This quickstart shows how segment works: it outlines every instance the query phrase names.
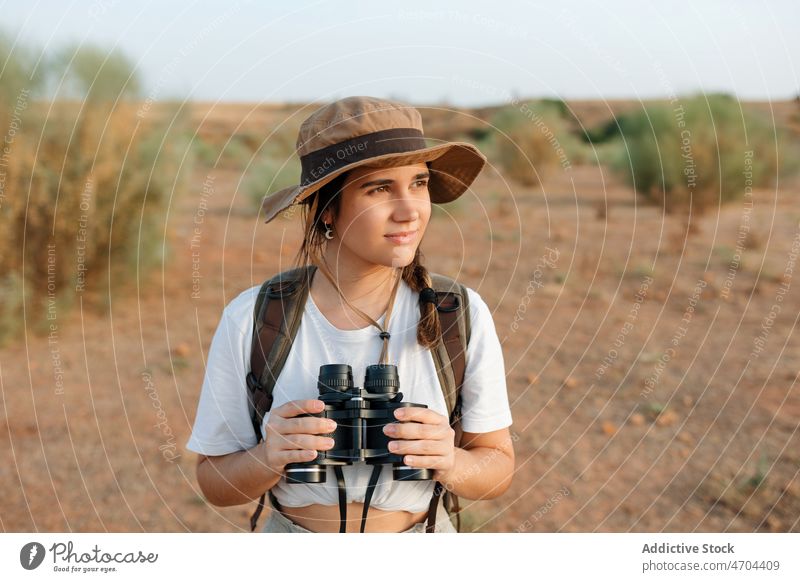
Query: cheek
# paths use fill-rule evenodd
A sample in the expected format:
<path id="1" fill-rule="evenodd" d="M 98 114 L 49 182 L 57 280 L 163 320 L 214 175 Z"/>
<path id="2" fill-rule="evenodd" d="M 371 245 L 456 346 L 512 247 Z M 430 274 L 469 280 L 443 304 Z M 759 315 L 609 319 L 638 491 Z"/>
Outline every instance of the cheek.
<path id="1" fill-rule="evenodd" d="M 426 201 L 421 207 L 420 212 L 420 216 L 423 220 L 426 225 L 428 223 L 432 213 L 432 202 Z"/>
<path id="2" fill-rule="evenodd" d="M 382 240 L 389 217 L 386 211 L 379 206 L 361 208 L 352 218 L 349 227 L 349 231 L 346 235 L 348 239 L 354 243 L 360 243 L 374 244 L 376 240 Z"/>

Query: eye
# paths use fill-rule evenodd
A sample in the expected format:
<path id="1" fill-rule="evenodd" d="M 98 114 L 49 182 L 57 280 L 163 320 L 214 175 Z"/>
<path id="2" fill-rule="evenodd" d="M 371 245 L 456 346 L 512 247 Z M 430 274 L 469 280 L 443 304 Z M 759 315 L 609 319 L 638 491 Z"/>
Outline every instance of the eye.
<path id="1" fill-rule="evenodd" d="M 423 185 L 419 187 L 424 187 L 428 185 L 428 179 L 427 179 L 416 180 L 415 184 L 419 184 Z"/>
<path id="2" fill-rule="evenodd" d="M 385 186 L 379 186 L 379 187 L 368 191 L 367 194 L 371 194 L 376 192 L 381 191 L 387 188 L 387 186 L 383 185 Z"/>

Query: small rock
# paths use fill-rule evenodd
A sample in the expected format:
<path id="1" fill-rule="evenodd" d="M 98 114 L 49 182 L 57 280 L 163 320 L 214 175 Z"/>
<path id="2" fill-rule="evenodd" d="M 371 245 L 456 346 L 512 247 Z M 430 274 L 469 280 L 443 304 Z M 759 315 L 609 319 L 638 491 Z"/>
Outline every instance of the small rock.
<path id="1" fill-rule="evenodd" d="M 573 388 L 577 387 L 578 383 L 576 379 L 571 377 L 567 377 L 564 381 L 564 385 L 568 388 Z"/>
<path id="2" fill-rule="evenodd" d="M 527 380 L 529 384 L 534 385 L 539 383 L 539 377 L 537 374 L 531 373 L 527 375 Z"/>
<path id="3" fill-rule="evenodd" d="M 690 445 L 694 443 L 694 439 L 688 433 L 682 432 L 677 435 L 678 440 L 679 440 L 684 443 Z"/>
<path id="4" fill-rule="evenodd" d="M 773 514 L 769 514 L 766 519 L 766 522 L 769 528 L 774 532 L 778 532 L 783 531 L 783 525 L 780 519 Z"/>
<path id="5" fill-rule="evenodd" d="M 173 351 L 173 355 L 180 357 L 188 357 L 190 353 L 190 349 L 187 343 L 179 343 L 174 347 Z"/>
<path id="6" fill-rule="evenodd" d="M 467 275 L 473 277 L 478 277 L 483 275 L 484 274 L 482 270 L 476 267 L 464 267 L 463 271 Z"/>
<path id="7" fill-rule="evenodd" d="M 628 422 L 633 426 L 642 426 L 645 422 L 645 416 L 640 413 L 635 413 L 630 416 Z"/>
<path id="8" fill-rule="evenodd" d="M 794 478 L 794 479 L 785 485 L 783 489 L 784 493 L 791 497 L 800 498 L 800 481 L 798 478 Z"/>
<path id="9" fill-rule="evenodd" d="M 666 410 L 661 412 L 656 419 L 656 424 L 659 426 L 672 426 L 678 419 L 678 415 L 674 411 L 670 410 Z"/>
<path id="10" fill-rule="evenodd" d="M 607 420 L 602 423 L 602 429 L 604 433 L 609 436 L 614 435 L 617 431 L 617 426 L 612 422 Z"/>

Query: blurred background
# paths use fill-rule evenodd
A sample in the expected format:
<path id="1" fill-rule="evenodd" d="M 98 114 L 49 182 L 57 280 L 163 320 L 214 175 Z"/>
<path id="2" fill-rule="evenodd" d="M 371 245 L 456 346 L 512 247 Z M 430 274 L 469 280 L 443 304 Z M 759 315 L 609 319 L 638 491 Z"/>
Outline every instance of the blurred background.
<path id="1" fill-rule="evenodd" d="M 253 505 L 219 509 L 206 503 L 194 479 L 195 456 L 183 448 L 191 431 L 210 341 L 224 306 L 241 291 L 290 266 L 300 241 L 299 216 L 285 216 L 265 227 L 258 211 L 263 195 L 299 182 L 300 165 L 294 149 L 299 126 L 317 107 L 347 95 L 369 95 L 409 102 L 420 110 L 429 144 L 455 139 L 476 144 L 491 162 L 466 196 L 435 209 L 422 249 L 429 269 L 452 276 L 478 291 L 491 308 L 504 352 L 517 462 L 514 484 L 504 496 L 488 501 L 462 501 L 464 531 L 800 531 L 800 339 L 794 335 L 800 311 L 800 167 L 800 85 L 797 72 L 799 6 L 790 1 L 647 6 L 634 2 L 508 2 L 491 8 L 480 2 L 404 3 L 401 8 L 364 2 L 238 2 L 130 3 L 95 1 L 4 4 L 0 38 L 0 484 L 0 526 L 5 531 L 246 531 Z"/>

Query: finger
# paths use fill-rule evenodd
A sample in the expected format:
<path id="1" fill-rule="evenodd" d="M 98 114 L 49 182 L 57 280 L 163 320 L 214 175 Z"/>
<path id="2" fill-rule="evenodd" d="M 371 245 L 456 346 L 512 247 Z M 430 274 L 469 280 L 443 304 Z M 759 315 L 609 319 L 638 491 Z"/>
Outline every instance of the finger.
<path id="1" fill-rule="evenodd" d="M 313 460 L 319 454 L 314 450 L 301 450 L 288 450 L 279 452 L 278 457 L 282 466 L 291 463 L 307 462 Z"/>
<path id="2" fill-rule="evenodd" d="M 448 420 L 442 415 L 429 408 L 411 407 L 402 407 L 395 409 L 394 415 L 398 420 L 407 421 L 413 421 L 428 424 L 449 424 Z"/>
<path id="3" fill-rule="evenodd" d="M 433 440 L 438 439 L 443 439 L 445 435 L 440 425 L 432 425 L 415 422 L 396 422 L 388 424 L 384 427 L 384 433 L 393 438 L 402 439 L 426 439 Z"/>
<path id="4" fill-rule="evenodd" d="M 311 450 L 327 450 L 332 449 L 335 443 L 334 439 L 327 437 L 321 437 L 305 434 L 294 434 L 287 436 L 278 443 L 279 448 L 286 450 L 302 449 Z"/>
<path id="5" fill-rule="evenodd" d="M 414 455 L 445 455 L 448 451 L 448 447 L 440 441 L 424 440 L 399 440 L 388 443 L 388 450 L 393 453 L 403 455 L 407 454 Z"/>
<path id="6" fill-rule="evenodd" d="M 290 401 L 274 409 L 273 413 L 284 418 L 289 418 L 294 417 L 300 414 L 308 413 L 312 414 L 321 412 L 324 408 L 324 404 L 321 400 L 315 399 L 309 399 L 305 400 L 300 400 Z"/>
<path id="7" fill-rule="evenodd" d="M 408 466 L 418 468 L 441 469 L 445 468 L 447 465 L 445 457 L 432 455 L 405 455 L 403 458 L 403 463 Z"/>
<path id="8" fill-rule="evenodd" d="M 298 418 L 292 418 L 284 419 L 280 425 L 280 429 L 283 434 L 319 434 L 332 432 L 336 427 L 336 422 L 330 419 L 315 417 L 302 417 Z"/>

